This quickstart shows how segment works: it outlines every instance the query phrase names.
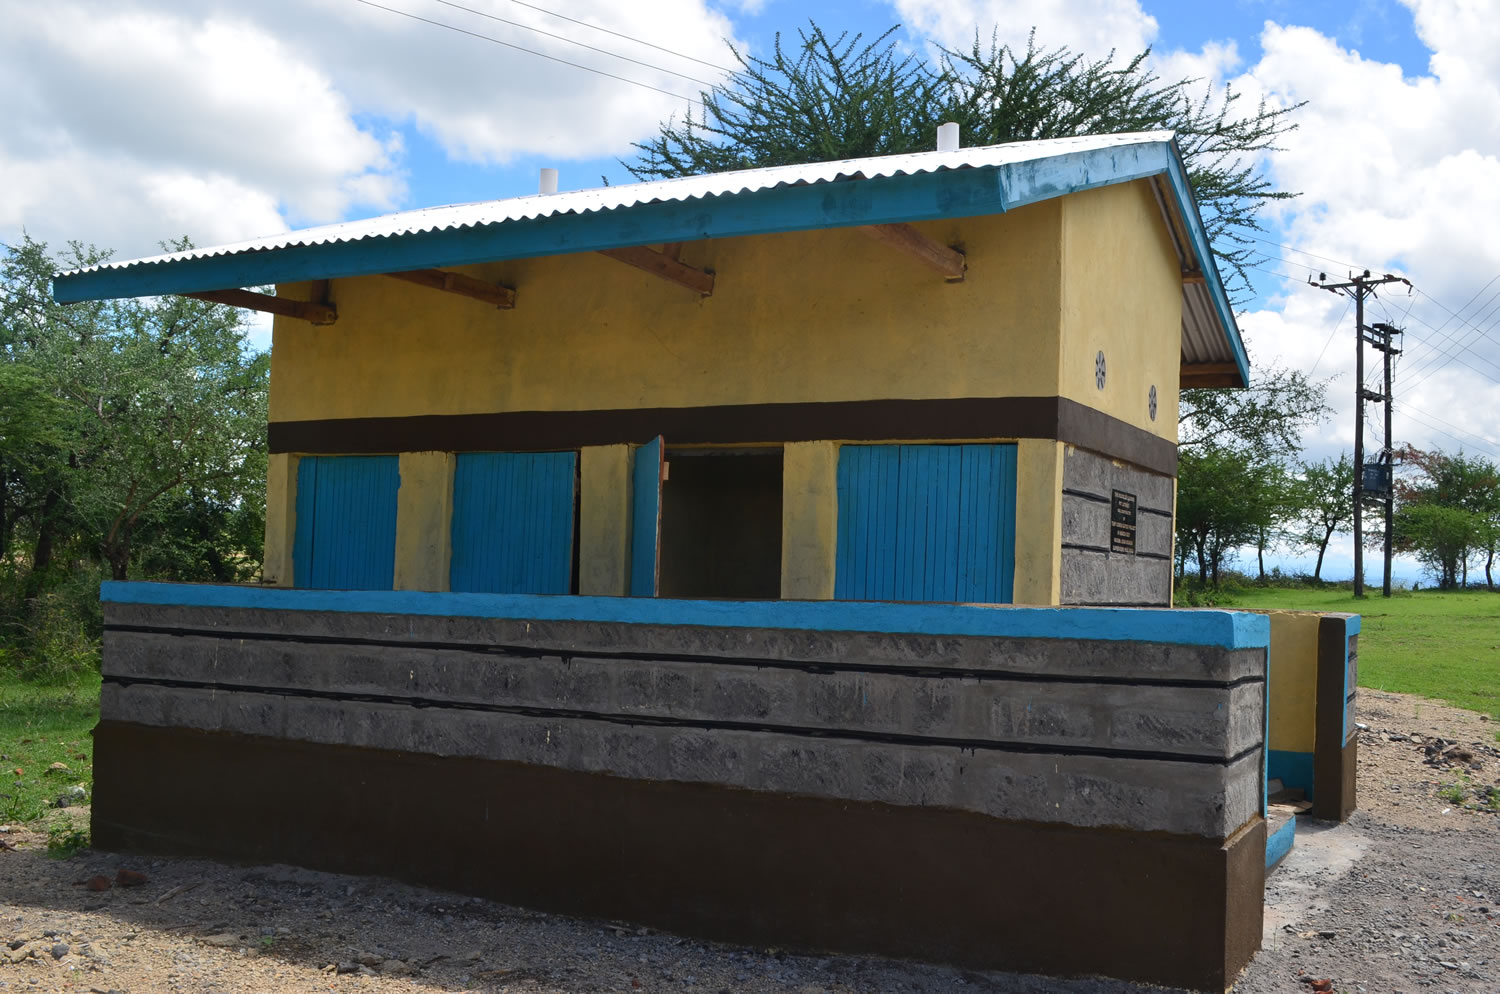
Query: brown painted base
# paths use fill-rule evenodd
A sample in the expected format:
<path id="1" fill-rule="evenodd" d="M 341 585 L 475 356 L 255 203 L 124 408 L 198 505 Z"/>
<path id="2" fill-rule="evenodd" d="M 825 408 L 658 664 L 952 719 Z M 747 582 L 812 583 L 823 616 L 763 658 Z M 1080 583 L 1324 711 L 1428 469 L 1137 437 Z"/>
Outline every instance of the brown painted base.
<path id="1" fill-rule="evenodd" d="M 1356 808 L 1357 737 L 1351 737 L 1342 748 L 1323 748 L 1320 743 L 1314 757 L 1314 805 L 1311 812 L 1314 818 L 1343 822 L 1347 820 Z"/>
<path id="2" fill-rule="evenodd" d="M 1208 990 L 1224 990 L 1260 945 L 1266 827 L 1258 818 L 1225 844 L 1194 837 L 1006 822 L 968 812 L 850 803 L 690 784 L 636 781 L 500 762 L 345 748 L 105 721 L 96 729 L 93 840 L 101 848 L 297 864 L 339 872 L 378 874 L 548 910 L 633 921 L 712 939 L 922 959 L 974 967 L 1071 975 L 1100 975 Z M 426 825 L 425 842 L 414 846 L 410 827 Z"/>

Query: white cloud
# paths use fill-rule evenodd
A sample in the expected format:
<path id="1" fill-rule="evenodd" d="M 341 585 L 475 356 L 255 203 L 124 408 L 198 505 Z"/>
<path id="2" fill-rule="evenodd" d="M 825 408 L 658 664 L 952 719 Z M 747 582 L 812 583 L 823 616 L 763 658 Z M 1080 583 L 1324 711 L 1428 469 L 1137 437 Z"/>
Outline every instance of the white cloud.
<path id="1" fill-rule="evenodd" d="M 950 48 L 966 48 L 974 42 L 977 33 L 981 44 L 988 45 L 993 31 L 999 42 L 1024 50 L 1033 26 L 1039 45 L 1048 50 L 1062 45 L 1100 59 L 1112 50 L 1128 57 L 1142 51 L 1156 36 L 1159 27 L 1154 17 L 1145 12 L 1137 0 L 921 0 L 891 0 L 908 28 Z"/>
<path id="2" fill-rule="evenodd" d="M 660 120 L 689 106 L 682 100 L 347 0 L 270 0 L 257 4 L 144 0 L 107 6 L 70 2 L 45 6 L 0 0 L 0 86 L 7 95 L 7 121 L 0 133 L 0 241 L 14 241 L 23 229 L 54 244 L 75 237 L 133 255 L 154 251 L 159 241 L 187 234 L 203 245 L 339 219 L 355 211 L 401 207 L 406 192 L 399 126 L 409 125 L 434 139 L 450 158 L 489 165 L 533 154 L 564 160 L 628 154 L 629 143 L 651 133 Z M 709 66 L 495 0 L 466 0 L 463 5 L 631 55 L 648 66 L 633 65 L 428 0 L 390 0 L 390 6 L 678 93 L 696 96 L 701 84 L 648 67 L 662 66 L 712 82 L 721 75 Z M 660 0 L 649 5 L 590 1 L 570 6 L 569 15 L 709 61 L 724 64 L 731 23 L 700 0 Z"/>
<path id="3" fill-rule="evenodd" d="M 1266 244 L 1268 267 L 1300 278 L 1323 271 L 1336 280 L 1350 271 L 1331 259 L 1408 276 L 1424 293 L 1410 297 L 1397 285 L 1367 311 L 1366 322 L 1391 321 L 1409 329 L 1396 380 L 1396 442 L 1482 453 L 1500 460 L 1500 328 L 1483 309 L 1498 284 L 1479 296 L 1459 321 L 1443 309 L 1459 310 L 1500 268 L 1500 229 L 1479 219 L 1500 217 L 1500 131 L 1477 123 L 1500 120 L 1500 30 L 1463 0 L 1418 0 L 1413 4 L 1420 36 L 1433 50 L 1429 74 L 1407 78 L 1398 66 L 1367 60 L 1312 29 L 1267 24 L 1262 35 L 1263 57 L 1235 84 L 1284 102 L 1309 101 L 1296 115 L 1300 125 L 1269 160 L 1276 183 L 1303 195 L 1278 211 L 1285 231 L 1276 240 L 1328 258 L 1322 260 Z M 1327 294 L 1256 273 L 1256 279 L 1280 296 L 1241 320 L 1257 357 L 1278 356 L 1297 368 L 1311 369 L 1309 355 L 1324 343 L 1344 303 Z M 1337 420 L 1307 440 L 1312 458 L 1352 447 L 1354 404 L 1352 311 L 1316 372 L 1340 374 L 1330 394 Z"/>

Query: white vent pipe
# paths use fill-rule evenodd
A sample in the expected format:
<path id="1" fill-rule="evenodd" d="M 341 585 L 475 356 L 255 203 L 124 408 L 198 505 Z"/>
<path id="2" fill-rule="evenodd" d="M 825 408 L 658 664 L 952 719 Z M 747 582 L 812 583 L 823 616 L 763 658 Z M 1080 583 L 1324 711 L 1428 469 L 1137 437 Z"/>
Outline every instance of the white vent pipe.
<path id="1" fill-rule="evenodd" d="M 540 172 L 539 187 L 539 194 L 545 195 L 557 193 L 558 188 L 558 170 L 554 168 L 542 168 Z"/>
<path id="2" fill-rule="evenodd" d="M 959 134 L 960 130 L 958 123 L 948 122 L 940 125 L 937 131 L 937 150 L 942 152 L 958 151 L 960 140 Z"/>

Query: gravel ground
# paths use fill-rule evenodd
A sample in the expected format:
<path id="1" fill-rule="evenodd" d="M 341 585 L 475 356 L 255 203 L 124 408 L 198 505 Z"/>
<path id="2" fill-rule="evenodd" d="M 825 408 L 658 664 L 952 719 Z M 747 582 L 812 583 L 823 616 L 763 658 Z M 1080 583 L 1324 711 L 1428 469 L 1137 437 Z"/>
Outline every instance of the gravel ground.
<path id="1" fill-rule="evenodd" d="M 0 831 L 0 886 L 0 991 L 151 992 L 453 991 L 583 994 L 587 992 L 1004 992 L 1014 994 L 1131 994 L 1143 988 L 1100 980 L 1067 981 L 955 970 L 872 958 L 799 956 L 775 950 L 702 943 L 617 923 L 575 920 L 375 879 L 332 875 L 283 866 L 247 867 L 188 860 L 144 861 L 86 850 L 65 861 L 46 857 L 46 836 L 30 830 Z M 1242 994 L 1331 990 L 1350 994 L 1500 991 L 1500 819 L 1487 808 L 1500 779 L 1495 725 L 1476 715 L 1402 695 L 1361 692 L 1360 812 L 1345 827 L 1299 822 L 1297 847 L 1269 882 L 1265 947 L 1234 989 Z M 114 883 L 121 870 L 145 875 L 135 886 Z M 87 808 L 66 812 L 86 819 Z"/>

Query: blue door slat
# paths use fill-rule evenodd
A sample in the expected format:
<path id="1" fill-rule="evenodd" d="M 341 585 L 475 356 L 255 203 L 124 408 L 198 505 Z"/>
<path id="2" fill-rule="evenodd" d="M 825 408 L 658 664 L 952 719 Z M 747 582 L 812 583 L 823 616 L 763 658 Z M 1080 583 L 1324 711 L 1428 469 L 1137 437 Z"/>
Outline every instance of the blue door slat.
<path id="1" fill-rule="evenodd" d="M 451 538 L 450 587 L 451 591 L 498 593 L 567 593 L 571 588 L 576 452 L 549 452 L 545 453 L 460 453 L 455 462 Z"/>
<path id="2" fill-rule="evenodd" d="M 293 562 L 293 582 L 296 587 L 328 589 L 389 589 L 393 588 L 399 459 L 394 456 L 307 456 L 299 460 Z"/>
<path id="3" fill-rule="evenodd" d="M 1010 602 L 1013 588 L 1016 478 L 1014 445 L 879 445 L 841 447 L 837 477 L 839 516 L 835 595 L 840 599 Z"/>
<path id="4" fill-rule="evenodd" d="M 635 450 L 632 482 L 633 489 L 630 596 L 657 596 L 661 489 L 662 438 L 658 436 L 650 442 L 640 446 Z"/>

